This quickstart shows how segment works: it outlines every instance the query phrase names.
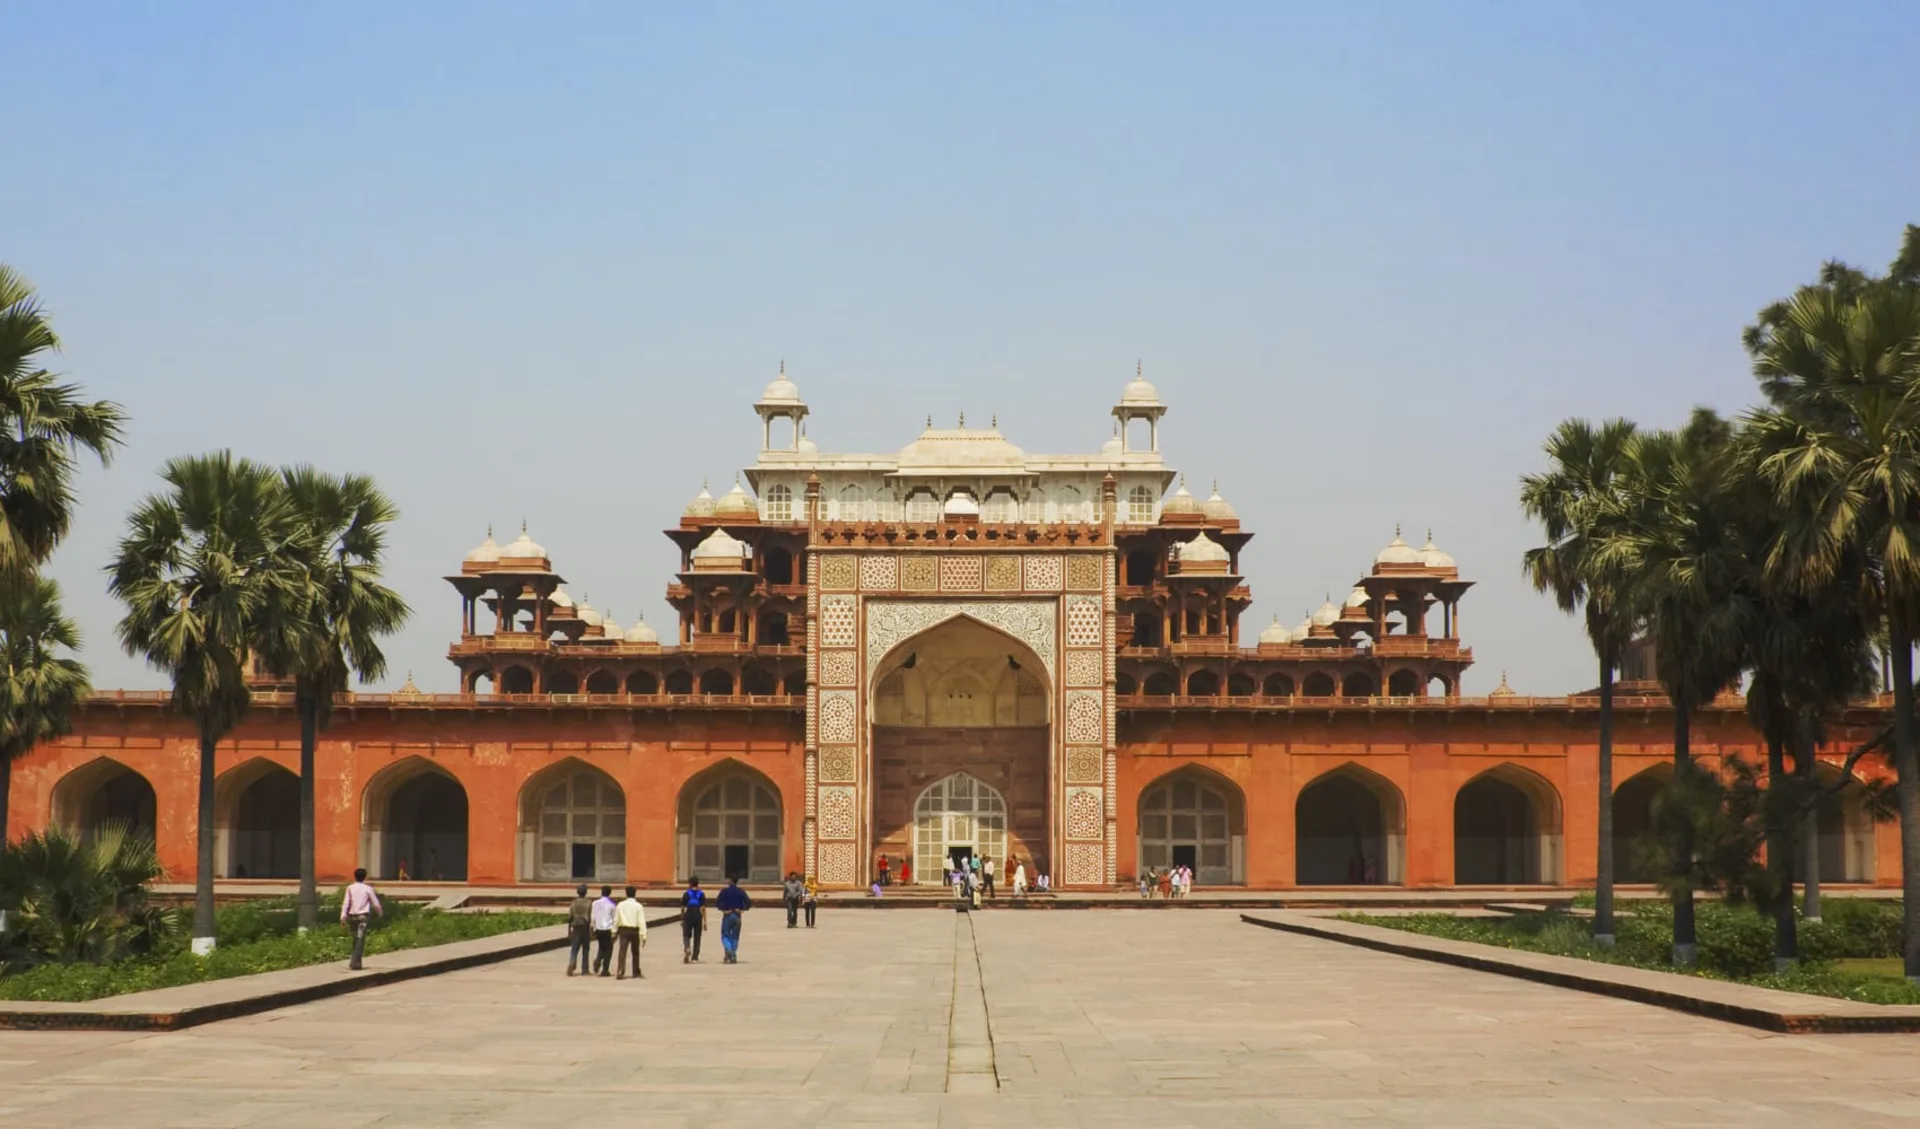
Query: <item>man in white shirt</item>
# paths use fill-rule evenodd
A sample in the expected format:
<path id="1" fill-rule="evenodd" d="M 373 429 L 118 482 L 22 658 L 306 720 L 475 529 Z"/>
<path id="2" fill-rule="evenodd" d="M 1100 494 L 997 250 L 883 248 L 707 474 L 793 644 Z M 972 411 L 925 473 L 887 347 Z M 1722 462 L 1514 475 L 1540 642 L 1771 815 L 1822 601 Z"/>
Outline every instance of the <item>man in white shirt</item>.
<path id="1" fill-rule="evenodd" d="M 355 870 L 353 883 L 347 887 L 342 898 L 340 921 L 351 932 L 352 946 L 349 966 L 351 970 L 362 970 L 367 929 L 371 916 L 383 916 L 383 907 L 375 891 L 366 882 L 367 872 L 363 867 Z"/>
<path id="2" fill-rule="evenodd" d="M 644 978 L 640 965 L 640 950 L 646 940 L 646 927 L 644 907 L 636 898 L 636 888 L 628 885 L 625 889 L 625 898 L 616 907 L 614 919 L 618 947 L 616 957 L 617 979 L 625 979 L 629 960 L 635 978 Z"/>
<path id="3" fill-rule="evenodd" d="M 603 886 L 601 896 L 593 903 L 590 922 L 595 942 L 595 971 L 601 978 L 611 975 L 610 968 L 613 952 L 614 925 L 617 907 L 612 897 L 612 886 Z"/>

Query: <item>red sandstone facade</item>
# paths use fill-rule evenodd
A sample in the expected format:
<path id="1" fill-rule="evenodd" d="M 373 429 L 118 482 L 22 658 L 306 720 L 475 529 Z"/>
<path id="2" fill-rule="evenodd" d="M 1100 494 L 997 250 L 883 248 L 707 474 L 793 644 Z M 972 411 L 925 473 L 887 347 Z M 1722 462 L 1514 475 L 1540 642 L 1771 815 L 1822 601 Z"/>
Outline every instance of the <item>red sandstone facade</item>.
<path id="1" fill-rule="evenodd" d="M 1590 884 L 1595 868 L 1597 699 L 1462 698 L 1459 605 L 1470 584 L 1431 542 L 1416 550 L 1396 536 L 1340 605 L 1330 600 L 1295 630 L 1273 622 L 1248 646 L 1239 627 L 1252 598 L 1237 569 L 1250 536 L 1218 492 L 1202 503 L 1174 484 L 1157 448 L 1164 406 L 1138 376 L 1113 411 L 1119 433 L 1097 456 L 1028 456 L 991 429 L 929 429 L 897 455 L 821 455 L 803 433 L 807 408 L 783 373 L 760 399 L 764 450 L 746 476 L 759 492 L 697 497 L 671 536 L 684 560 L 667 596 L 681 618 L 668 646 L 644 622 L 623 630 L 567 594 L 544 549 L 525 534 L 501 547 L 489 536 L 448 580 L 462 598 L 458 695 L 359 695 L 342 702 L 318 752 L 317 856 L 323 882 L 365 865 L 380 877 L 496 884 L 631 880 L 654 885 L 733 872 L 759 881 L 802 870 L 835 887 L 863 886 L 880 854 L 931 882 L 954 851 L 1018 858 L 1062 887 L 1108 888 L 1151 866 L 1193 865 L 1203 886 Z M 12 825 L 90 827 L 116 818 L 152 828 L 173 876 L 193 876 L 197 747 L 190 727 L 158 693 L 98 695 L 73 734 L 14 766 Z M 291 877 L 297 860 L 297 725 L 289 698 L 269 688 L 219 754 L 216 863 L 225 878 Z M 1670 756 L 1671 715 L 1663 698 L 1625 698 L 1617 715 L 1615 814 L 1623 868 Z M 1898 841 L 1850 796 L 1820 834 L 1826 880 L 1895 883 Z M 1736 698 L 1703 709 L 1693 727 L 1696 756 L 1764 759 Z M 1885 714 L 1863 706 L 1834 741 L 1842 749 Z"/>

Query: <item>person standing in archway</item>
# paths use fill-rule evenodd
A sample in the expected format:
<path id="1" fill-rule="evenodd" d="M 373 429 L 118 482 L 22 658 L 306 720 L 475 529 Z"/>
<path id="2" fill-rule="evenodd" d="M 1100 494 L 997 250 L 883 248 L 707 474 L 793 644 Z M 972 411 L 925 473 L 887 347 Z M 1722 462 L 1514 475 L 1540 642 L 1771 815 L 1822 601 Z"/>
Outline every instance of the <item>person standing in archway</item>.
<path id="1" fill-rule="evenodd" d="M 727 887 L 718 895 L 717 904 L 722 916 L 721 933 L 725 963 L 738 963 L 738 949 L 743 916 L 753 905 L 746 891 L 739 887 L 737 876 L 729 875 Z"/>

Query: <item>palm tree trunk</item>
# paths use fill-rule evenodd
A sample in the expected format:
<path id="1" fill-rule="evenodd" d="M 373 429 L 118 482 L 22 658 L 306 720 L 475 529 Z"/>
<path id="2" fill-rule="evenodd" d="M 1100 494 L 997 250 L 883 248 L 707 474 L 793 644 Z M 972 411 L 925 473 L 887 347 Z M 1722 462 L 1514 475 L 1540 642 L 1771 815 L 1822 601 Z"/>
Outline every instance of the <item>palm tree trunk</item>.
<path id="1" fill-rule="evenodd" d="M 215 943 L 214 885 L 215 855 L 215 758 L 218 738 L 204 726 L 201 731 L 198 784 L 196 885 L 192 947 L 196 954 L 205 955 L 213 951 Z"/>
<path id="2" fill-rule="evenodd" d="M 310 694 L 302 694 L 298 702 L 300 733 L 300 795 L 299 890 L 297 904 L 297 926 L 303 933 L 317 924 L 317 896 L 315 834 L 315 769 L 317 738 L 317 705 Z"/>
<path id="3" fill-rule="evenodd" d="M 10 760 L 0 759 L 0 850 L 4 850 L 9 842 L 9 814 L 12 764 Z"/>
<path id="4" fill-rule="evenodd" d="M 1697 962 L 1697 944 L 1693 895 L 1691 883 L 1693 850 L 1691 812 L 1679 812 L 1675 818 L 1675 839 L 1671 864 L 1673 876 L 1681 882 L 1673 893 L 1673 922 L 1672 963 L 1681 967 L 1691 967 Z M 1674 762 L 1676 784 L 1685 781 L 1692 768 L 1690 756 L 1690 702 L 1683 693 L 1674 697 Z"/>
<path id="5" fill-rule="evenodd" d="M 1819 821 L 1817 808 L 1810 808 L 1802 819 L 1800 848 L 1801 878 L 1803 886 L 1802 916 L 1806 921 L 1817 922 L 1821 920 Z M 1810 796 L 1817 781 L 1812 728 L 1803 720 L 1798 733 L 1797 768 L 1805 783 L 1806 794 Z"/>
<path id="6" fill-rule="evenodd" d="M 1913 638 L 1897 625 L 1891 633 L 1894 706 L 1894 738 L 1897 775 L 1896 784 L 1902 845 L 1904 944 L 1904 969 L 1907 980 L 1920 985 L 1920 762 L 1917 762 L 1911 713 L 1913 708 Z"/>
<path id="7" fill-rule="evenodd" d="M 1612 739 L 1614 672 L 1611 648 L 1607 647 L 1600 653 L 1598 782 L 1596 889 L 1593 933 L 1596 944 L 1603 948 L 1612 948 L 1615 941 L 1614 908 L 1615 861 L 1614 848 Z"/>
<path id="8" fill-rule="evenodd" d="M 1797 936 L 1792 884 L 1792 838 L 1790 831 L 1791 812 L 1773 801 L 1779 794 L 1768 796 L 1767 844 L 1768 866 L 1775 889 L 1775 939 L 1774 970 L 1780 973 L 1797 963 Z M 1768 787 L 1770 792 L 1787 779 L 1784 742 L 1775 735 L 1768 738 Z"/>

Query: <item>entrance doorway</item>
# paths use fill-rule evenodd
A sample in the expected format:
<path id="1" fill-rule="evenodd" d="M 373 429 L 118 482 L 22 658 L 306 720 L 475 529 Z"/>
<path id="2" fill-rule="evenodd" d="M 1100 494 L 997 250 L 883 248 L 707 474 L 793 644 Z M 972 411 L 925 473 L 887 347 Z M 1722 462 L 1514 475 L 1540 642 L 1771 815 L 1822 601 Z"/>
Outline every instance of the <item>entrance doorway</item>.
<path id="1" fill-rule="evenodd" d="M 948 852 L 949 870 L 958 871 L 968 868 L 970 859 L 972 855 L 972 848 L 965 846 L 950 847 Z"/>
<path id="2" fill-rule="evenodd" d="M 726 844 L 723 849 L 723 868 L 725 876 L 731 878 L 748 878 L 752 872 L 751 856 L 752 848 L 750 844 Z"/>
<path id="3" fill-rule="evenodd" d="M 1171 853 L 1173 867 L 1184 867 L 1191 871 L 1197 872 L 1199 860 L 1198 847 L 1193 844 L 1174 844 Z"/>
<path id="4" fill-rule="evenodd" d="M 1006 858 L 1006 805 L 1000 793 L 989 785 L 963 772 L 948 776 L 926 789 L 916 803 L 914 822 L 914 867 L 916 884 L 938 884 L 945 870 L 965 865 L 971 857 L 1002 859 Z"/>
<path id="5" fill-rule="evenodd" d="M 593 843 L 574 843 L 571 847 L 571 877 L 578 879 L 590 879 L 596 877 L 596 849 Z"/>

